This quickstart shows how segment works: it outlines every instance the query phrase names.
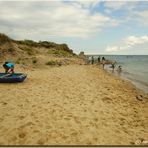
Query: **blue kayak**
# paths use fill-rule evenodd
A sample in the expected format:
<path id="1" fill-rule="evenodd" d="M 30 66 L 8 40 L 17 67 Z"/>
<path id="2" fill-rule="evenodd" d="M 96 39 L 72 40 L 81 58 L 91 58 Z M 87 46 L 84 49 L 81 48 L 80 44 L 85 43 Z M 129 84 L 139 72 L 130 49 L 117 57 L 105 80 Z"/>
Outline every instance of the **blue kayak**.
<path id="1" fill-rule="evenodd" d="M 27 75 L 25 74 L 20 73 L 8 74 L 4 73 L 0 73 L 0 83 L 13 83 L 22 82 L 26 79 Z"/>

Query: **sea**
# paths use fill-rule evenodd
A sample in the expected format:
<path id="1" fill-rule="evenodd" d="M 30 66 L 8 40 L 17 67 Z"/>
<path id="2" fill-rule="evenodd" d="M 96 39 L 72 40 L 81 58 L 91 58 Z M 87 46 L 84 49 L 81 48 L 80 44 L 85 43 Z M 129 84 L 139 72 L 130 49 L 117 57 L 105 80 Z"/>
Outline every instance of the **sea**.
<path id="1" fill-rule="evenodd" d="M 104 56 L 106 60 L 116 60 L 117 62 L 114 72 L 110 66 L 111 65 L 106 65 L 105 68 L 107 71 L 124 79 L 126 79 L 130 81 L 140 89 L 148 93 L 148 55 L 95 55 L 94 57 L 96 61 L 98 57 L 98 56 L 102 57 Z M 122 71 L 120 73 L 117 71 L 117 67 L 120 66 L 122 67 Z"/>

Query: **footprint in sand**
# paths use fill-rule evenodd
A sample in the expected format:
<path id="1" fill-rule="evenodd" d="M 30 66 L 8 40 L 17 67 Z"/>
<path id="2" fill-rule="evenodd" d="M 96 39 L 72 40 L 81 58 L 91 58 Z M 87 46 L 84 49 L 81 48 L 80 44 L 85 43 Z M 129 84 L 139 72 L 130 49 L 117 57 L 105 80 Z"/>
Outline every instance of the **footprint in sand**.
<path id="1" fill-rule="evenodd" d="M 73 132 L 69 134 L 72 136 L 77 136 L 79 134 L 75 131 L 74 130 Z"/>
<path id="2" fill-rule="evenodd" d="M 30 121 L 31 122 L 28 122 L 24 125 L 29 126 L 36 125 L 34 123 Z"/>
<path id="3" fill-rule="evenodd" d="M 44 139 L 39 139 L 37 142 L 37 144 L 42 145 L 46 142 L 45 141 Z"/>
<path id="4" fill-rule="evenodd" d="M 6 102 L 2 102 L 2 105 L 7 105 L 7 103 Z"/>
<path id="5" fill-rule="evenodd" d="M 103 102 L 107 103 L 111 103 L 112 101 L 112 99 L 108 97 L 105 97 L 101 99 Z"/>
<path id="6" fill-rule="evenodd" d="M 94 121 L 97 122 L 98 120 L 98 118 L 94 118 Z"/>
<path id="7" fill-rule="evenodd" d="M 24 132 L 20 132 L 18 135 L 18 137 L 22 139 L 26 137 L 26 133 Z"/>
<path id="8" fill-rule="evenodd" d="M 21 120 L 25 118 L 24 116 L 19 116 L 18 118 Z"/>

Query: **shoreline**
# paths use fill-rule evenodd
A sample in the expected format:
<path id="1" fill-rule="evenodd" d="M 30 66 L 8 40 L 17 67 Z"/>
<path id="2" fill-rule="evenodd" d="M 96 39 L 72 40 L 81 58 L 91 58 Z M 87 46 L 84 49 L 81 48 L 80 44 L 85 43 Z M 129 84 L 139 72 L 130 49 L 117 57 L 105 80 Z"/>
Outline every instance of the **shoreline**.
<path id="1" fill-rule="evenodd" d="M 127 80 L 133 84 L 136 88 L 141 90 L 142 91 L 143 91 L 148 94 L 148 85 L 147 85 L 141 81 L 137 79 L 134 78 L 134 79 L 130 77 L 129 77 L 125 74 L 124 73 L 126 72 L 122 71 L 124 72 L 120 72 L 120 75 L 115 69 L 114 72 L 108 67 L 104 69 L 109 73 L 122 79 Z"/>
<path id="2" fill-rule="evenodd" d="M 104 55 L 100 56 L 103 57 L 103 56 L 108 60 L 117 60 L 116 67 L 120 65 L 121 67 L 122 65 L 123 72 L 122 70 L 121 77 L 124 77 L 122 78 L 127 79 L 135 85 L 136 87 L 141 89 L 147 93 L 148 93 L 148 80 L 147 78 L 148 72 L 146 67 L 148 66 L 147 55 L 146 56 L 142 55 L 136 55 L 138 56 L 133 55 L 129 56 L 121 55 Z M 95 55 L 94 57 L 97 62 L 97 57 L 101 55 Z M 108 67 L 107 65 L 106 67 Z M 108 69 L 110 69 L 109 67 Z"/>
<path id="3" fill-rule="evenodd" d="M 123 76 L 122 78 L 127 80 L 131 82 L 133 84 L 134 84 L 135 87 L 143 91 L 148 94 L 148 86 L 146 85 L 142 82 L 134 79 L 128 78 Z"/>
<path id="4" fill-rule="evenodd" d="M 0 113 L 1 111 L 0 120 L 0 144 L 3 145 L 69 145 L 133 145 L 138 139 L 143 138 L 144 140 L 148 140 L 148 129 L 147 125 L 148 119 L 147 109 L 148 101 L 148 95 L 134 87 L 134 85 L 126 80 L 114 76 L 106 71 L 99 68 L 94 65 L 66 65 L 68 66 L 54 67 L 50 67 L 46 66 L 41 68 L 24 69 L 17 67 L 17 70 L 28 74 L 28 78 L 23 83 L 15 84 L 0 84 Z"/>

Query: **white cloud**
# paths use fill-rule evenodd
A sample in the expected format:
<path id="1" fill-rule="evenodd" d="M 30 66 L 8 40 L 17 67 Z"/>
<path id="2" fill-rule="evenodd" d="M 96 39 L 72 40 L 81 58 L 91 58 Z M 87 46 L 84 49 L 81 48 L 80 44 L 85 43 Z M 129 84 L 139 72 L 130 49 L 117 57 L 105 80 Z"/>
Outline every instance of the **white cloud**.
<path id="1" fill-rule="evenodd" d="M 76 0 L 71 2 L 76 3 L 86 8 L 94 7 L 99 4 L 100 0 Z"/>
<path id="2" fill-rule="evenodd" d="M 3 32 L 9 34 L 7 35 L 12 35 L 18 38 L 23 38 L 29 36 L 33 38 L 37 38 L 39 36 L 52 36 L 79 37 L 85 38 L 95 34 L 103 29 L 103 28 L 117 25 L 118 23 L 117 21 L 109 17 L 96 12 L 96 13 L 91 14 L 90 9 L 89 7 L 93 7 L 97 5 L 99 2 L 98 0 L 92 0 L 90 1 L 74 1 L 70 2 L 60 1 L 46 1 L 40 2 L 42 1 L 35 2 L 37 1 L 26 2 L 24 1 L 20 2 L 16 1 L 12 2 L 0 2 L 0 30 Z M 85 6 L 84 8 L 82 7 Z"/>
<path id="3" fill-rule="evenodd" d="M 120 9 L 128 3 L 128 1 L 123 1 L 119 0 L 117 1 L 107 1 L 105 2 L 105 6 L 107 10 L 110 9 L 116 10 Z"/>
<path id="4" fill-rule="evenodd" d="M 120 47 L 116 46 L 111 46 L 113 47 L 109 46 L 106 48 L 107 53 L 108 52 L 114 52 L 120 50 Z"/>
<path id="5" fill-rule="evenodd" d="M 146 42 L 148 42 L 148 36 L 137 37 L 133 36 L 130 36 L 126 39 L 125 39 L 124 43 L 129 46 L 132 46 L 145 43 Z"/>
<path id="6" fill-rule="evenodd" d="M 144 5 L 148 3 L 138 1 L 130 0 L 118 0 L 116 1 L 105 1 L 104 5 L 105 7 L 104 11 L 108 16 L 112 16 L 112 18 L 116 18 L 116 19 L 120 25 L 125 25 L 130 27 L 128 28 L 133 28 L 133 26 L 129 25 L 133 23 L 133 22 L 137 24 L 138 26 L 142 19 L 139 18 L 142 18 L 139 13 L 140 10 L 145 8 L 146 6 Z M 144 14 L 143 16 L 145 16 Z"/>
<path id="7" fill-rule="evenodd" d="M 125 39 L 119 44 L 115 46 L 108 46 L 106 49 L 107 52 L 118 52 L 124 50 L 133 49 L 137 47 L 135 46 L 143 45 L 144 44 L 148 44 L 148 36 L 146 35 L 144 36 L 138 37 L 134 36 L 130 36 Z"/>
<path id="8" fill-rule="evenodd" d="M 114 11 L 124 9 L 131 11 L 135 8 L 138 7 L 139 3 L 139 1 L 131 0 L 117 0 L 115 1 L 109 0 L 104 2 L 106 3 L 104 4 L 107 10 L 111 10 Z"/>
<path id="9" fill-rule="evenodd" d="M 138 15 L 137 19 L 140 25 L 143 26 L 148 26 L 148 10 L 143 10 L 145 11 L 137 12 L 137 17 Z"/>

